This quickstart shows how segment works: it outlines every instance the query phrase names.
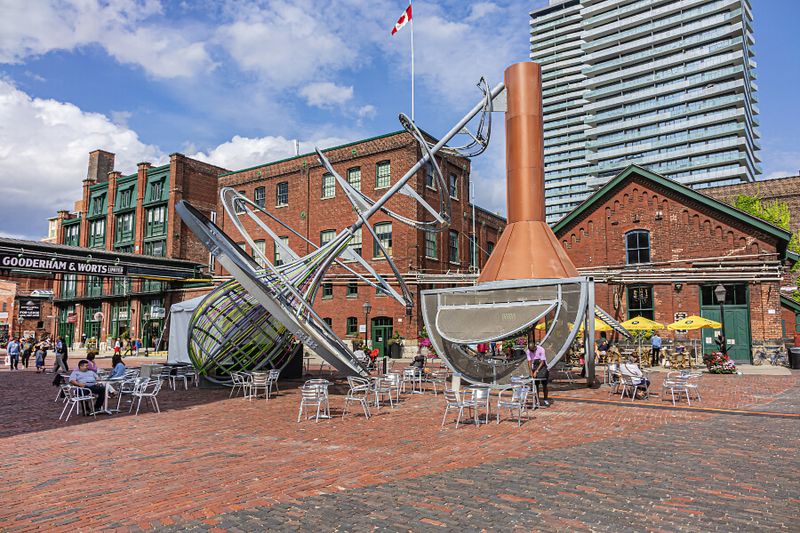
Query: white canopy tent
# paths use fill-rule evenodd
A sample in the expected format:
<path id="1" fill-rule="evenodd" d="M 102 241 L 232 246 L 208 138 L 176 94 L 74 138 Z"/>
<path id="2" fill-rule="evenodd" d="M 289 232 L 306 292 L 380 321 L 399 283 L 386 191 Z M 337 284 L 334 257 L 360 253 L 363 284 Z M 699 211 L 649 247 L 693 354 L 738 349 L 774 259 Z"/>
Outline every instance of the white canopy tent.
<path id="1" fill-rule="evenodd" d="M 170 308 L 170 323 L 168 353 L 167 363 L 191 363 L 188 352 L 189 322 L 194 311 L 200 304 L 205 297 L 205 295 L 174 304 Z"/>

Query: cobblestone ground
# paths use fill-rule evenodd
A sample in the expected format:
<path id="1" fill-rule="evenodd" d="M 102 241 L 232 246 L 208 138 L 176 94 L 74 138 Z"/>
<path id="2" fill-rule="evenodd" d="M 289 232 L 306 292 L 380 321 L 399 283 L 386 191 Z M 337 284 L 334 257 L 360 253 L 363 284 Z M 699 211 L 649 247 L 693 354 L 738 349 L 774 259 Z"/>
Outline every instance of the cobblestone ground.
<path id="1" fill-rule="evenodd" d="M 296 423 L 298 399 L 296 384 L 285 383 L 278 399 L 249 402 L 217 390 L 164 391 L 160 397 L 162 414 L 120 415 L 59 421 L 60 404 L 53 402 L 52 376 L 23 372 L 0 372 L 0 441 L 4 455 L 0 478 L 0 531 L 118 528 L 122 530 L 393 530 L 600 530 L 628 531 L 797 530 L 800 507 L 800 417 L 800 376 L 707 376 L 701 404 L 723 408 L 728 396 L 733 407 L 753 412 L 749 416 L 675 409 L 666 401 L 660 409 L 582 402 L 580 388 L 553 393 L 573 398 L 538 411 L 520 428 L 508 420 L 498 425 L 440 428 L 443 396 L 407 395 L 396 409 L 383 409 L 369 422 L 361 416 Z M 335 416 L 341 406 L 340 388 L 331 397 Z M 609 399 L 602 388 L 588 396 Z"/>

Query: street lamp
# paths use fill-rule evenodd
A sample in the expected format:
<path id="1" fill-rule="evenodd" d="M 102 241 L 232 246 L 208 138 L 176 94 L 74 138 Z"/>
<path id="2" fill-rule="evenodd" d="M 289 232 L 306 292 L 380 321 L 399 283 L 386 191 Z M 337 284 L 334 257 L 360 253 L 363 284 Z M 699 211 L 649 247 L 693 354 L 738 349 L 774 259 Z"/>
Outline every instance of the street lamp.
<path id="1" fill-rule="evenodd" d="M 143 316 L 144 320 L 141 336 L 145 341 L 145 357 L 149 357 L 149 344 L 148 340 L 147 335 L 149 335 L 150 324 L 149 322 L 150 318 L 150 314 L 146 311 Z"/>
<path id="2" fill-rule="evenodd" d="M 724 356 L 727 352 L 727 341 L 725 333 L 724 306 L 727 290 L 721 283 L 715 287 L 714 292 L 716 298 L 720 306 L 721 340 L 720 349 Z"/>
<path id="3" fill-rule="evenodd" d="M 368 347 L 369 333 L 369 315 L 372 309 L 372 305 L 368 302 L 364 302 L 362 307 L 365 315 L 365 346 Z"/>

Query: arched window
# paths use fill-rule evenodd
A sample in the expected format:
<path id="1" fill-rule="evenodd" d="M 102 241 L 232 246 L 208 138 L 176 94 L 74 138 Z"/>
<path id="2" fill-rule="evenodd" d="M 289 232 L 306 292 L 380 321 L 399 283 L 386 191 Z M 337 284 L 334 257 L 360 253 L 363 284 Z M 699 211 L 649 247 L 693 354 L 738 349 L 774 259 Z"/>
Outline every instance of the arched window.
<path id="1" fill-rule="evenodd" d="M 646 230 L 633 230 L 626 233 L 625 239 L 626 249 L 626 264 L 632 264 L 648 263 L 651 261 L 650 248 L 650 233 Z"/>

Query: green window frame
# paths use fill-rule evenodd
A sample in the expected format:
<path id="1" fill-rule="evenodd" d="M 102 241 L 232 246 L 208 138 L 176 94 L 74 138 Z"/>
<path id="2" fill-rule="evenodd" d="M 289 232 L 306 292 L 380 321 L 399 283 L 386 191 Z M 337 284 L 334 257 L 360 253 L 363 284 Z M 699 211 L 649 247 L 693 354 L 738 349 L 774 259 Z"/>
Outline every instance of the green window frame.
<path id="1" fill-rule="evenodd" d="M 257 206 L 262 208 L 265 207 L 265 203 L 266 193 L 265 187 L 256 187 L 254 190 L 254 202 Z"/>
<path id="2" fill-rule="evenodd" d="M 450 230 L 449 235 L 449 262 L 455 264 L 460 264 L 459 251 L 459 236 L 457 231 Z"/>
<path id="3" fill-rule="evenodd" d="M 89 234 L 88 247 L 93 248 L 105 248 L 106 228 L 106 222 L 105 218 L 94 219 L 89 221 Z"/>
<path id="4" fill-rule="evenodd" d="M 392 229 L 392 222 L 381 222 L 374 225 L 375 234 L 378 238 L 374 241 L 373 252 L 373 258 L 381 258 L 382 256 L 378 242 L 386 249 L 387 254 L 391 257 L 392 255 L 392 246 L 393 242 Z"/>
<path id="5" fill-rule="evenodd" d="M 162 257 L 166 256 L 166 239 L 159 240 L 151 241 L 146 241 L 144 244 L 144 255 Z"/>
<path id="6" fill-rule="evenodd" d="M 123 277 L 114 277 L 112 283 L 112 287 L 111 287 L 113 295 L 126 295 L 130 294 L 131 290 L 131 279 Z"/>
<path id="7" fill-rule="evenodd" d="M 94 196 L 91 199 L 91 203 L 90 216 L 96 216 L 104 214 L 106 210 L 106 194 L 102 193 Z"/>
<path id="8" fill-rule="evenodd" d="M 71 246 L 79 246 L 80 242 L 80 223 L 75 223 L 64 226 L 64 231 L 63 244 Z"/>
<path id="9" fill-rule="evenodd" d="M 347 317 L 346 322 L 346 336 L 353 336 L 357 335 L 358 331 L 358 321 L 357 317 Z"/>
<path id="10" fill-rule="evenodd" d="M 94 297 L 101 296 L 103 292 L 103 278 L 99 276 L 85 276 L 84 292 L 85 296 L 90 297 Z"/>
<path id="11" fill-rule="evenodd" d="M 119 209 L 123 209 L 128 208 L 132 206 L 133 196 L 133 187 L 129 187 L 121 190 L 120 189 L 118 205 L 116 207 Z"/>
<path id="12" fill-rule="evenodd" d="M 289 191 L 288 182 L 283 182 L 277 183 L 276 190 L 276 207 L 282 207 L 288 205 L 289 195 Z"/>
<path id="13" fill-rule="evenodd" d="M 145 238 L 155 237 L 165 235 L 167 234 L 167 205 L 159 205 L 161 206 L 152 207 L 145 209 Z"/>
<path id="14" fill-rule="evenodd" d="M 362 255 L 362 228 L 358 228 L 353 234 L 348 244 L 348 248 L 354 253 L 358 255 Z"/>
<path id="15" fill-rule="evenodd" d="M 348 282 L 346 290 L 346 297 L 349 298 L 354 298 L 358 296 L 358 283 L 356 282 Z"/>
<path id="16" fill-rule="evenodd" d="M 425 231 L 425 257 L 433 259 L 438 259 L 437 240 L 437 233 L 430 231 Z"/>
<path id="17" fill-rule="evenodd" d="M 361 191 L 361 167 L 353 167 L 347 170 L 347 180 L 350 185 L 355 189 Z"/>
<path id="18" fill-rule="evenodd" d="M 425 165 L 425 186 L 431 189 L 435 190 L 437 189 L 436 185 L 434 169 L 433 163 L 429 160 Z"/>
<path id="19" fill-rule="evenodd" d="M 458 199 L 458 182 L 456 174 L 451 173 L 449 176 L 449 194 L 452 199 Z"/>
<path id="20" fill-rule="evenodd" d="M 335 179 L 333 175 L 329 173 L 325 173 L 322 177 L 322 183 L 321 198 L 324 199 L 331 198 L 335 197 Z"/>
<path id="21" fill-rule="evenodd" d="M 326 282 L 322 284 L 322 298 L 325 299 L 329 299 L 333 298 L 333 284 L 329 282 Z"/>
<path id="22" fill-rule="evenodd" d="M 115 243 L 120 243 L 134 240 L 135 212 L 129 212 L 116 215 L 116 220 Z"/>
<path id="23" fill-rule="evenodd" d="M 77 274 L 63 274 L 61 284 L 61 298 L 75 298 L 77 291 Z"/>
<path id="24" fill-rule="evenodd" d="M 155 202 L 164 199 L 165 186 L 165 182 L 166 178 L 159 179 L 150 181 L 149 186 L 149 193 L 147 199 L 148 202 Z"/>
<path id="25" fill-rule="evenodd" d="M 375 187 L 376 189 L 387 188 L 391 185 L 391 166 L 390 161 L 381 161 L 376 164 L 376 180 Z"/>
<path id="26" fill-rule="evenodd" d="M 332 229 L 328 229 L 320 232 L 320 246 L 323 246 L 333 240 L 334 236 L 335 238 L 336 231 Z"/>
<path id="27" fill-rule="evenodd" d="M 625 235 L 626 257 L 626 264 L 630 265 L 637 264 L 651 263 L 651 251 L 650 232 L 646 230 L 630 230 Z"/>

